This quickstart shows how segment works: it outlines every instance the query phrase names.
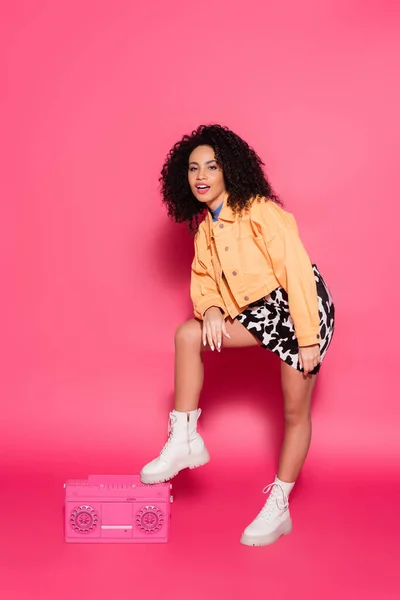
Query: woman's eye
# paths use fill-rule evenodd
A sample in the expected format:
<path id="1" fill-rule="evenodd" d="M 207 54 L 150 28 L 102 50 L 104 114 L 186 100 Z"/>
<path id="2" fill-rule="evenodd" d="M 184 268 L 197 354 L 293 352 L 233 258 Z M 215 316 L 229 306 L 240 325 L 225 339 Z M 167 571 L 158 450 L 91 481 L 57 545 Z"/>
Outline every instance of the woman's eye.
<path id="1" fill-rule="evenodd" d="M 191 167 L 190 166 L 189 171 L 193 171 L 196 170 L 196 167 Z"/>
<path id="2" fill-rule="evenodd" d="M 209 168 L 213 170 L 216 170 L 217 168 L 217 166 L 215 165 L 211 165 Z"/>

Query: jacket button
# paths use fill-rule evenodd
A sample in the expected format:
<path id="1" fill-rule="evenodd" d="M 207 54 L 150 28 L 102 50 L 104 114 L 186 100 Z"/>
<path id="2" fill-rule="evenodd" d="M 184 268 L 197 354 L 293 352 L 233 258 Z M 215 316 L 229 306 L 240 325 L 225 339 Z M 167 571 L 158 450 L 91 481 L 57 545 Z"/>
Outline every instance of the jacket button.
<path id="1" fill-rule="evenodd" d="M 320 339 L 320 335 L 319 334 L 315 336 L 317 337 L 315 338 Z"/>
<path id="2" fill-rule="evenodd" d="M 245 301 L 248 301 L 249 299 L 248 295 L 247 297 L 246 295 L 244 298 Z"/>
<path id="3" fill-rule="evenodd" d="M 221 222 L 219 225 L 220 228 L 223 228 L 224 226 L 223 222 L 222 224 Z"/>
<path id="4" fill-rule="evenodd" d="M 237 271 L 233 271 L 232 273 L 234 277 L 235 276 L 237 275 Z"/>

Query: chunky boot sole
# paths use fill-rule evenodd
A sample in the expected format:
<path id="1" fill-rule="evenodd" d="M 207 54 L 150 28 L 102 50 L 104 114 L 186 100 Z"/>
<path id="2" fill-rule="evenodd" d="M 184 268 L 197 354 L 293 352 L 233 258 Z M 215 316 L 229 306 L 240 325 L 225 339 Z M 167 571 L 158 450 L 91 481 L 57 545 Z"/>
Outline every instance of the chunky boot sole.
<path id="1" fill-rule="evenodd" d="M 293 520 L 289 519 L 283 523 L 274 531 L 268 534 L 260 535 L 251 535 L 243 533 L 240 543 L 247 546 L 264 546 L 269 545 L 275 542 L 283 535 L 288 535 L 292 530 L 292 521 Z"/>
<path id="2" fill-rule="evenodd" d="M 210 461 L 210 455 L 205 447 L 200 453 L 193 456 L 189 455 L 183 460 L 164 471 L 153 474 L 140 474 L 141 482 L 147 484 L 154 484 L 166 482 L 174 477 L 182 470 L 186 468 L 194 469 L 202 466 L 206 464 Z"/>

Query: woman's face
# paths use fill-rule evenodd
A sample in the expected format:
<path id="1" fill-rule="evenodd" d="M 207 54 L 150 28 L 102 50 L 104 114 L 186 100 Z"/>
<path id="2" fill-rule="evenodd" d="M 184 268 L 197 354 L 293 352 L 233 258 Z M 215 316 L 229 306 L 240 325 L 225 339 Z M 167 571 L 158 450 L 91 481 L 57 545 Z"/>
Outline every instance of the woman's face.
<path id="1" fill-rule="evenodd" d="M 197 200 L 206 204 L 212 210 L 216 209 L 223 201 L 225 192 L 225 184 L 222 170 L 215 160 L 215 154 L 213 148 L 205 145 L 199 146 L 189 155 L 188 179 L 191 190 Z"/>

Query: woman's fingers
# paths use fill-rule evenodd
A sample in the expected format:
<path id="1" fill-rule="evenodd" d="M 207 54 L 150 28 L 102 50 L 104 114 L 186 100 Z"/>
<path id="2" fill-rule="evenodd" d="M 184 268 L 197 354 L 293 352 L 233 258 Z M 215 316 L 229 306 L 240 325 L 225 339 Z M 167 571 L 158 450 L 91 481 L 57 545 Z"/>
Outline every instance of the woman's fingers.
<path id="1" fill-rule="evenodd" d="M 231 337 L 228 333 L 226 329 L 226 322 L 224 318 L 222 321 L 222 331 L 223 335 L 229 339 L 231 339 Z"/>
<path id="2" fill-rule="evenodd" d="M 213 338 L 212 325 L 209 323 L 207 323 L 207 338 L 209 346 L 210 347 L 213 352 L 214 350 L 214 343 Z"/>
<path id="3" fill-rule="evenodd" d="M 220 327 L 215 321 L 212 325 L 212 336 L 214 348 L 212 349 L 216 348 L 219 352 L 220 350 Z"/>
<path id="4" fill-rule="evenodd" d="M 219 353 L 221 351 L 222 341 L 222 323 L 218 326 L 216 326 L 216 346 Z"/>
<path id="5" fill-rule="evenodd" d="M 202 332 L 202 342 L 204 347 L 208 344 L 211 350 L 214 350 L 214 344 L 213 337 L 212 324 L 204 319 L 203 323 Z"/>
<path id="6" fill-rule="evenodd" d="M 222 346 L 223 335 L 224 336 L 230 339 L 230 336 L 226 329 L 225 319 L 220 309 L 213 306 L 205 311 L 202 326 L 202 342 L 204 346 L 208 345 L 213 352 L 216 348 L 220 353 Z"/>
<path id="7" fill-rule="evenodd" d="M 320 349 L 316 345 L 312 347 L 304 347 L 299 348 L 299 362 L 300 366 L 303 370 L 305 376 L 312 372 L 320 363 Z"/>
<path id="8" fill-rule="evenodd" d="M 310 373 L 319 365 L 320 361 L 320 359 L 318 358 L 313 358 L 315 359 L 311 359 L 304 361 L 305 363 L 304 374 L 306 375 Z"/>
<path id="9" fill-rule="evenodd" d="M 204 346 L 208 344 L 211 350 L 214 351 L 216 348 L 220 353 L 222 345 L 222 338 L 224 334 L 226 337 L 230 338 L 230 335 L 226 332 L 225 322 L 222 318 L 220 321 L 207 321 L 203 322 L 202 341 Z"/>
<path id="10" fill-rule="evenodd" d="M 305 361 L 306 365 L 305 371 L 305 375 L 307 375 L 313 370 L 315 366 L 314 361 L 315 360 L 311 358 Z"/>
<path id="11" fill-rule="evenodd" d="M 202 331 L 202 338 L 203 346 L 206 346 L 207 344 L 207 324 L 203 322 Z"/>

